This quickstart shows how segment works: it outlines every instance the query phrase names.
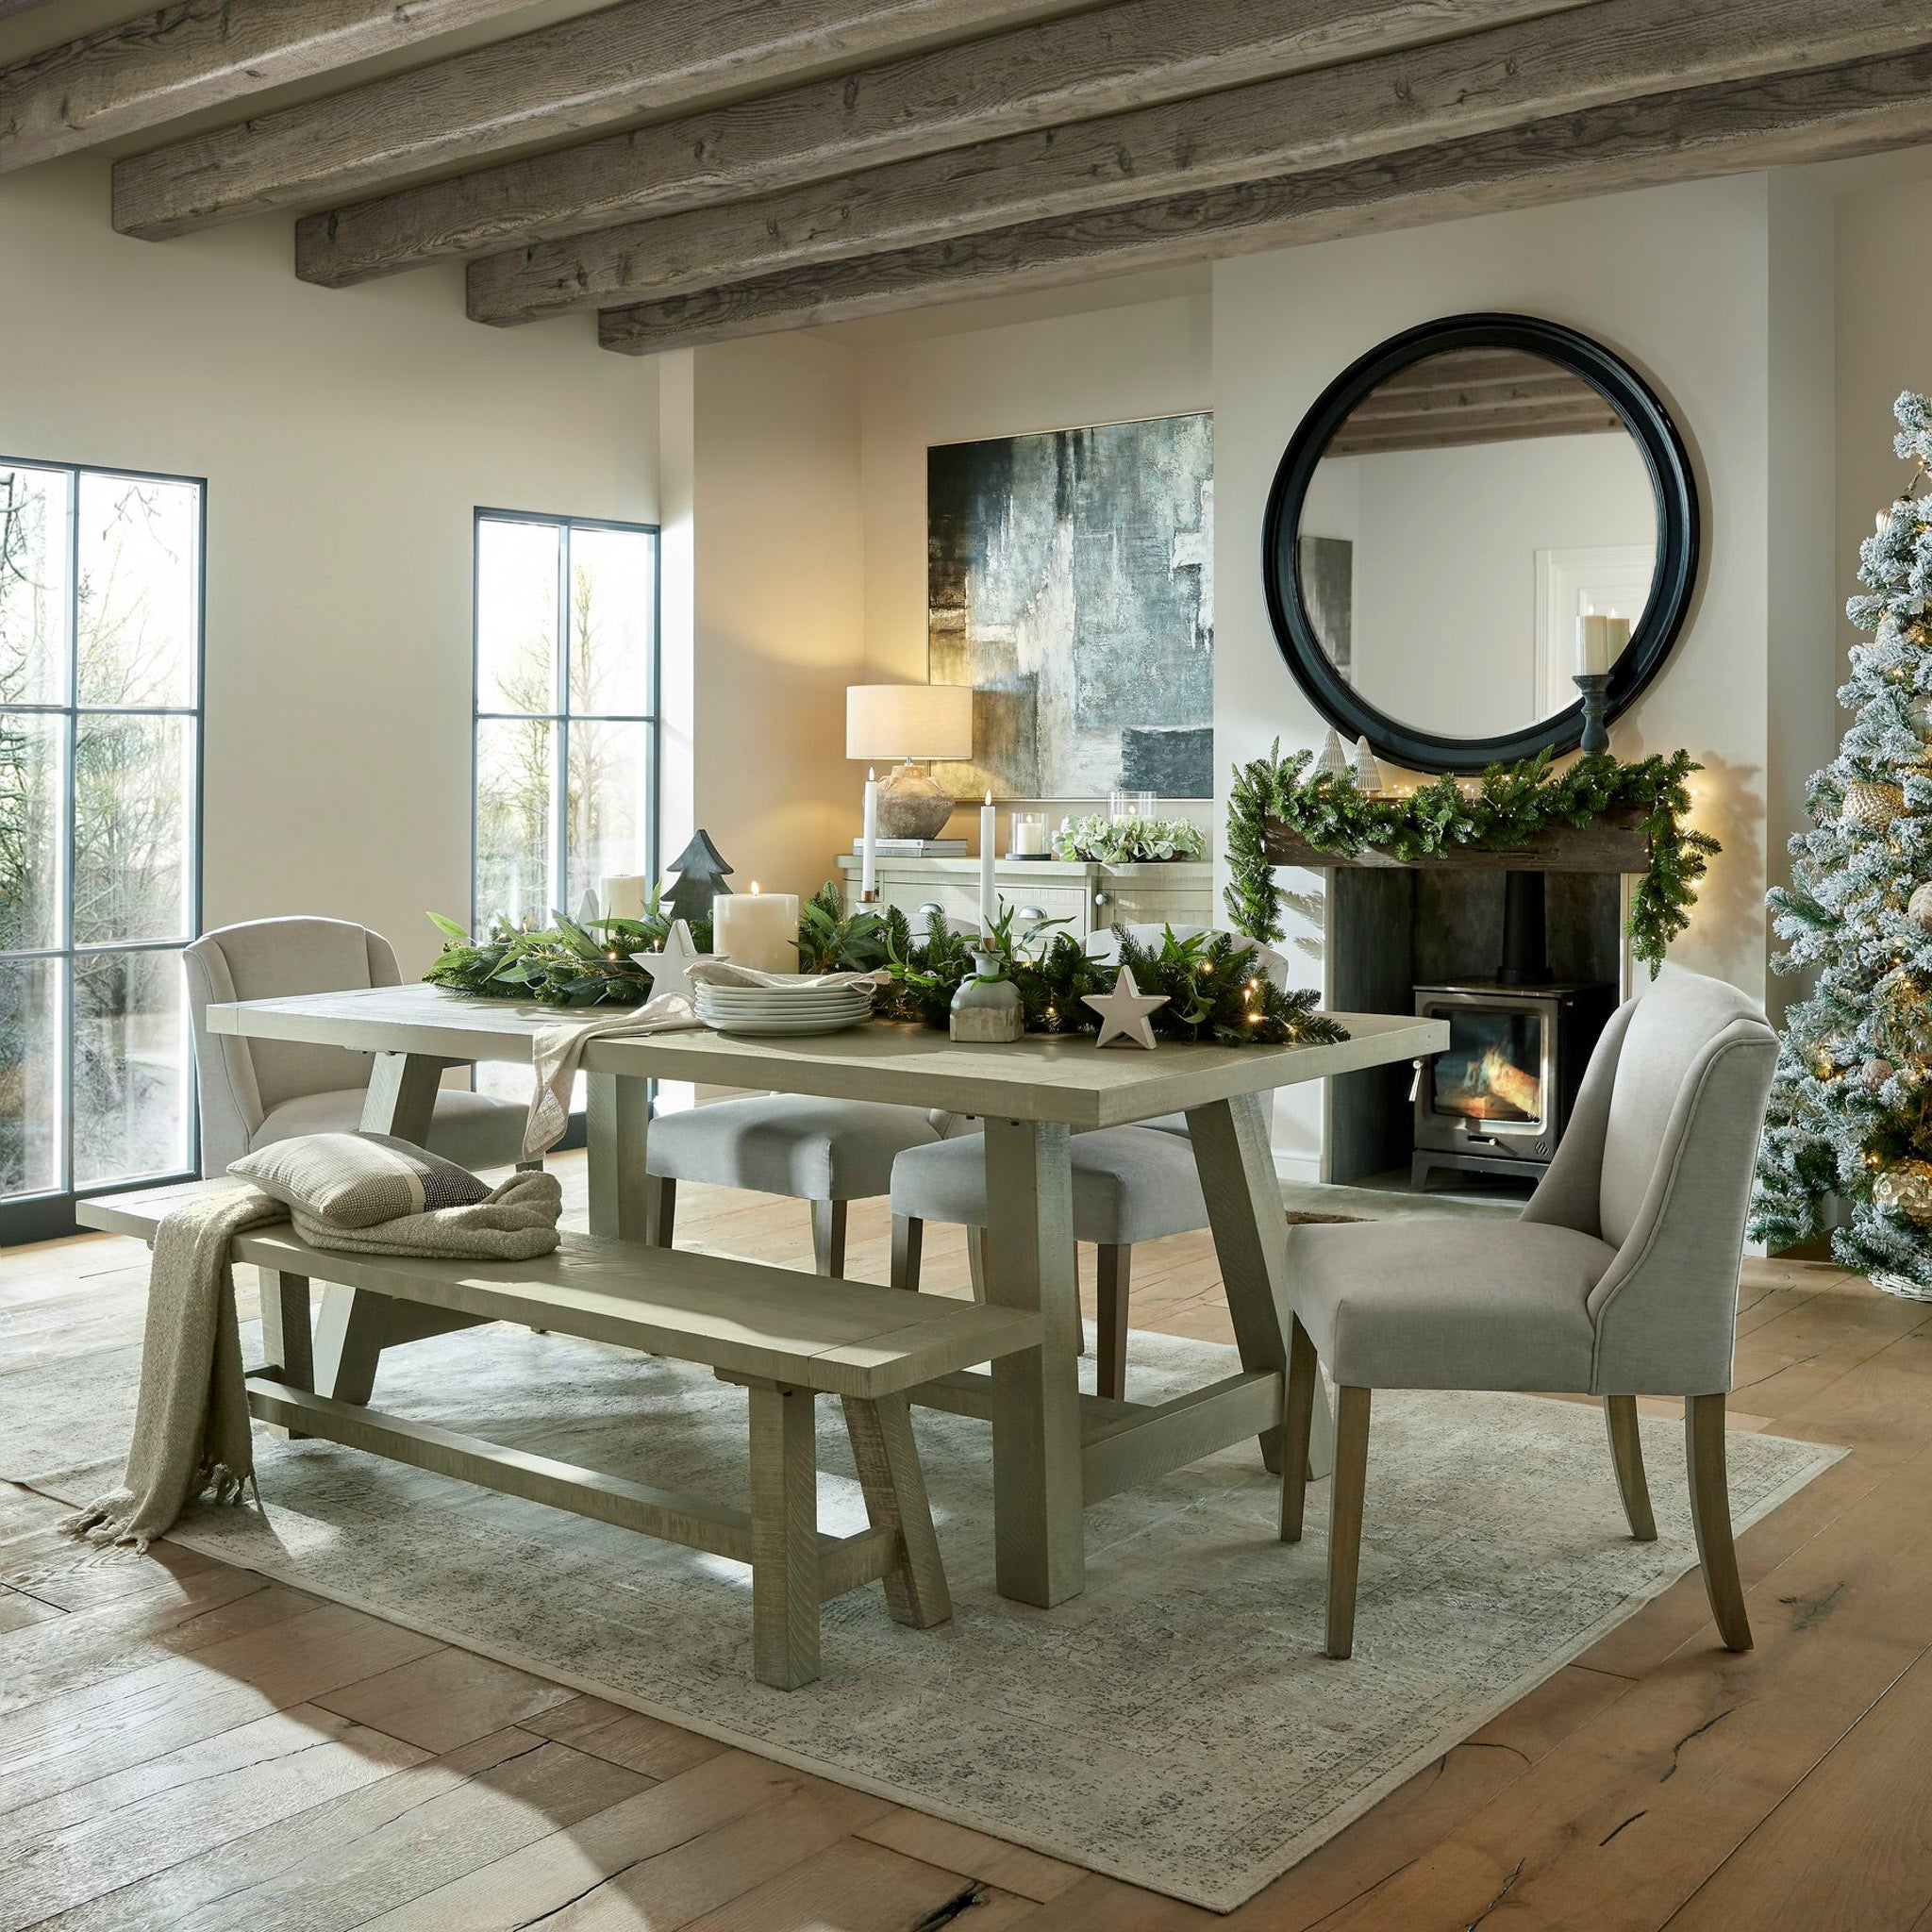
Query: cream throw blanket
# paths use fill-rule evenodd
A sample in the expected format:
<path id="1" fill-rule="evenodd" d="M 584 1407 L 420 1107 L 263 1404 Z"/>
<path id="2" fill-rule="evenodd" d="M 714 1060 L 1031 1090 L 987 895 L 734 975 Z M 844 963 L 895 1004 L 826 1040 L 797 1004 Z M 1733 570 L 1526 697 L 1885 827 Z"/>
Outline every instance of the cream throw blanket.
<path id="1" fill-rule="evenodd" d="M 563 1137 L 568 1124 L 571 1091 L 586 1047 L 594 1041 L 702 1027 L 691 1003 L 679 993 L 658 996 L 641 1007 L 608 1010 L 543 1028 L 533 1042 L 534 1089 L 522 1154 L 524 1160 L 538 1160 Z M 690 969 L 691 980 L 717 985 L 807 991 L 880 984 L 886 976 L 878 973 L 840 972 L 811 976 L 763 972 L 719 959 L 707 959 Z"/>
<path id="2" fill-rule="evenodd" d="M 66 1521 L 67 1531 L 97 1541 L 132 1544 L 139 1551 L 169 1528 L 188 1505 L 211 1491 L 215 1503 L 236 1503 L 254 1480 L 252 1440 L 230 1256 L 234 1237 L 247 1229 L 292 1218 L 297 1236 L 313 1246 L 375 1254 L 514 1261 L 551 1252 L 558 1246 L 561 1191 L 556 1175 L 519 1172 L 475 1205 L 408 1214 L 351 1231 L 313 1220 L 249 1186 L 190 1199 L 161 1221 L 154 1242 L 141 1376 L 133 1437 L 122 1484 Z"/>

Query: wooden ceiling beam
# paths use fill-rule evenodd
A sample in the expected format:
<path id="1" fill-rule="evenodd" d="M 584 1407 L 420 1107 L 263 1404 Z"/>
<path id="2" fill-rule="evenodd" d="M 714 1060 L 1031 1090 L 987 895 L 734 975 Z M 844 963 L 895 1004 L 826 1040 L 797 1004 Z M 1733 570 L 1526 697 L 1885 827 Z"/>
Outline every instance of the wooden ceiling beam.
<path id="1" fill-rule="evenodd" d="M 314 75 L 512 11 L 530 0 L 178 0 L 16 61 L 0 70 L 0 171 L 15 169 Z"/>
<path id="2" fill-rule="evenodd" d="M 1602 0 L 1604 4 L 1506 25 L 1453 41 L 976 145 L 765 196 L 528 246 L 470 264 L 467 297 L 472 319 L 500 325 L 682 293 L 1017 225 L 1286 175 L 1650 93 L 1893 52 L 1932 38 L 1932 0 Z"/>
<path id="3" fill-rule="evenodd" d="M 362 194 L 414 175 L 601 130 L 739 91 L 786 85 L 928 41 L 1008 26 L 1093 0 L 787 0 L 756 8 L 720 6 L 716 0 L 625 0 L 615 5 L 396 75 L 124 159 L 114 172 L 113 220 L 122 232 L 157 240 L 286 207 L 307 207 Z"/>
<path id="4" fill-rule="evenodd" d="M 1899 56 L 1645 97 L 1316 171 L 990 232 L 602 311 L 600 341 L 620 353 L 642 354 L 977 298 L 1020 293 L 1108 276 L 1706 176 L 1850 157 L 1932 141 L 1932 44 Z"/>
<path id="5" fill-rule="evenodd" d="M 1101 8 L 384 196 L 304 219 L 297 226 L 297 275 L 337 287 L 433 261 L 769 192 L 1006 135 L 1446 38 L 1583 4 L 1580 0 L 1131 0 Z"/>

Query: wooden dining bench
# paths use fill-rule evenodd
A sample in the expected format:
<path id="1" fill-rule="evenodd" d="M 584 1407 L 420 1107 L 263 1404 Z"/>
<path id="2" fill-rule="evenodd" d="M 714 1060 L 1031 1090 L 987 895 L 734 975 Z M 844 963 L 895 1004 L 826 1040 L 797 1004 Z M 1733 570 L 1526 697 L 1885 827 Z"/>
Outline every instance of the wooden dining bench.
<path id="1" fill-rule="evenodd" d="M 260 1269 L 264 1366 L 246 1380 L 252 1414 L 296 1436 L 320 1438 L 750 1564 L 753 1576 L 754 1672 L 761 1682 L 789 1690 L 820 1674 L 820 1603 L 878 1579 L 895 1620 L 923 1629 L 947 1621 L 952 1610 L 910 1423 L 908 1391 L 954 1371 L 1041 1346 L 1039 1314 L 813 1275 L 738 1259 L 566 1233 L 557 1253 L 529 1262 L 495 1263 L 393 1257 L 308 1246 L 284 1223 L 240 1233 L 231 1257 Z M 511 1322 L 707 1367 L 749 1391 L 750 1493 L 748 1509 L 639 1484 L 315 1391 L 309 1281 L 347 1285 L 404 1312 L 435 1311 L 432 1322 L 391 1324 L 391 1340 L 490 1321 Z M 846 1537 L 817 1529 L 814 1398 L 823 1392 L 841 1398 L 871 1527 Z M 150 1241 L 166 1214 L 191 1195 L 237 1186 L 218 1180 L 85 1200 L 76 1210 L 84 1224 Z"/>

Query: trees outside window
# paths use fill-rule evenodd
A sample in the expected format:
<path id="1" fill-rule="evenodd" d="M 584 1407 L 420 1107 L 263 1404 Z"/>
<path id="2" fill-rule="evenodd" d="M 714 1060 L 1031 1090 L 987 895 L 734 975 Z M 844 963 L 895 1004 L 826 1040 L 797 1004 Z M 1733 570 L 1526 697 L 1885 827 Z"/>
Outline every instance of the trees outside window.
<path id="1" fill-rule="evenodd" d="M 61 1231 L 76 1194 L 192 1172 L 192 1061 L 179 952 L 196 931 L 204 487 L 195 480 L 0 460 L 0 1241 Z"/>

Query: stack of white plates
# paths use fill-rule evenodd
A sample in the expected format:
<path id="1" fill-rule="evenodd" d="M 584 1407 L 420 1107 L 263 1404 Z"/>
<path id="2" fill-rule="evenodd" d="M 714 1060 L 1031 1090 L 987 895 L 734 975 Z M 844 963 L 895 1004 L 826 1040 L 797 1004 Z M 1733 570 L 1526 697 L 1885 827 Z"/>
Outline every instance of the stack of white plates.
<path id="1" fill-rule="evenodd" d="M 828 989 L 804 987 L 741 987 L 700 984 L 695 991 L 697 1015 L 707 1025 L 723 1032 L 749 1035 L 807 1035 L 837 1032 L 868 1018 L 871 1008 L 870 988 L 862 986 Z"/>

